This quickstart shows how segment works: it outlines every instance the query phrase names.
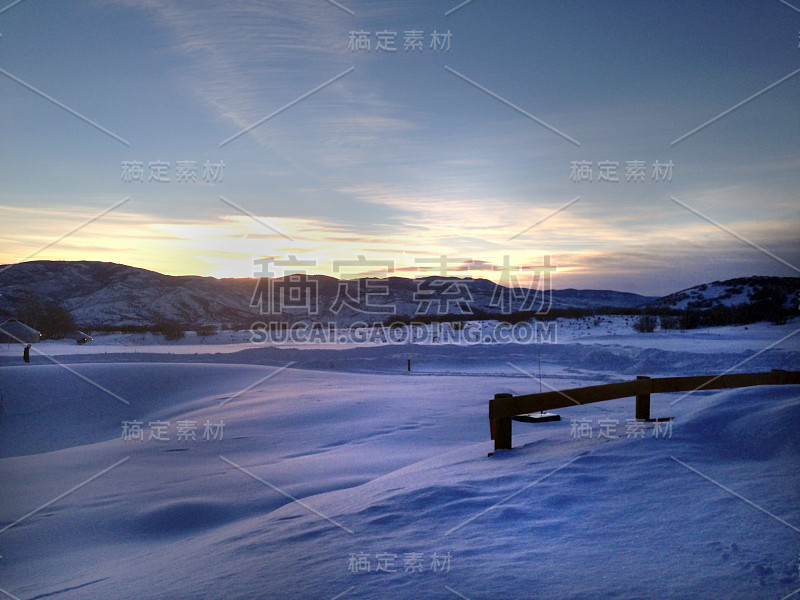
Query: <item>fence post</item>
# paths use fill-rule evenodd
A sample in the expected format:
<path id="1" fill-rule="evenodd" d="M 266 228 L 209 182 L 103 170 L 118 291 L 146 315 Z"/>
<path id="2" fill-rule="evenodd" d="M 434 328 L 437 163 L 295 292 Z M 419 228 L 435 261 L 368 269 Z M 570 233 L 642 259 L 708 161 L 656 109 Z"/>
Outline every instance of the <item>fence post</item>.
<path id="1" fill-rule="evenodd" d="M 492 420 L 493 438 L 495 442 L 495 451 L 502 449 L 512 449 L 512 419 L 509 417 Z M 494 396 L 495 400 L 506 398 L 511 398 L 514 396 L 509 393 L 499 393 Z"/>
<path id="2" fill-rule="evenodd" d="M 637 381 L 641 381 L 636 396 L 635 415 L 636 421 L 643 420 L 645 421 L 650 419 L 650 396 L 652 385 L 649 376 L 637 376 Z"/>

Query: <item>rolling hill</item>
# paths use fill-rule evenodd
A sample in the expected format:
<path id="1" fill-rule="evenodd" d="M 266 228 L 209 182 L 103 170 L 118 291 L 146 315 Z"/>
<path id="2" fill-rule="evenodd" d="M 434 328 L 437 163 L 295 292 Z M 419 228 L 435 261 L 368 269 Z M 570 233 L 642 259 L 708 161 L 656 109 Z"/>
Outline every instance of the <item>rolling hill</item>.
<path id="1" fill-rule="evenodd" d="M 0 270 L 0 318 L 14 317 L 18 305 L 36 296 L 42 302 L 53 302 L 69 310 L 81 326 L 148 325 L 168 321 L 196 327 L 205 323 L 247 325 L 257 320 L 292 320 L 308 317 L 308 306 L 316 308 L 313 319 L 348 324 L 356 321 L 381 322 L 391 315 L 412 316 L 422 306 L 430 314 L 468 314 L 552 308 L 594 308 L 605 306 L 632 308 L 647 304 L 657 298 L 617 291 L 567 289 L 525 294 L 483 279 L 429 277 L 422 279 L 391 277 L 384 280 L 342 280 L 320 275 L 302 276 L 293 283 L 290 276 L 280 279 L 220 279 L 196 276 L 170 276 L 147 270 L 114 263 L 91 261 L 28 261 Z M 290 301 L 291 289 L 309 292 L 311 300 L 307 304 Z M 374 314 L 364 313 L 365 307 Z"/>

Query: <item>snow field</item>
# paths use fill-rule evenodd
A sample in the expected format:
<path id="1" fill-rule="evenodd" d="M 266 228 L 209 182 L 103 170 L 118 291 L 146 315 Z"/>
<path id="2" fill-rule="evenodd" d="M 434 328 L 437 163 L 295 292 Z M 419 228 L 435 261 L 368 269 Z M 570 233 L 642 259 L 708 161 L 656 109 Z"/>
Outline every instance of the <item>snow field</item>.
<path id="1" fill-rule="evenodd" d="M 244 353 L 207 355 L 191 365 L 167 354 L 146 356 L 147 362 L 113 362 L 113 356 L 77 357 L 68 366 L 130 403 L 123 402 L 48 361 L 0 367 L 4 407 L 0 421 L 0 588 L 20 597 L 95 598 L 384 598 L 511 598 L 781 598 L 800 587 L 800 479 L 798 475 L 800 395 L 796 385 L 696 393 L 679 400 L 680 394 L 653 395 L 653 416 L 676 416 L 669 436 L 654 437 L 651 424 L 642 439 L 626 437 L 625 422 L 633 417 L 633 398 L 561 409 L 562 422 L 534 425 L 514 423 L 514 449 L 489 457 L 488 401 L 496 392 L 538 392 L 536 351 L 528 347 L 425 347 L 318 350 L 251 349 Z M 748 338 L 718 352 L 581 343 L 545 346 L 541 351 L 544 382 L 559 389 L 645 375 L 721 372 L 752 354 Z M 740 369 L 796 368 L 797 338 L 760 354 Z M 144 441 L 122 439 L 123 421 L 143 421 Z M 148 440 L 148 423 L 166 422 L 169 441 Z M 178 420 L 197 423 L 196 439 L 177 439 Z M 225 424 L 222 439 L 202 439 L 204 422 Z M 601 419 L 619 424 L 614 438 L 597 436 Z M 115 464 L 113 468 L 28 517 L 24 516 Z M 573 435 L 578 418 L 592 423 L 592 437 Z M 788 334 L 776 327 L 761 348 Z M 353 567 L 358 558 L 369 561 L 370 573 Z M 405 372 L 405 355 L 412 356 L 412 373 Z M 287 358 L 303 359 L 283 370 Z M 527 378 L 509 362 L 535 375 Z"/>

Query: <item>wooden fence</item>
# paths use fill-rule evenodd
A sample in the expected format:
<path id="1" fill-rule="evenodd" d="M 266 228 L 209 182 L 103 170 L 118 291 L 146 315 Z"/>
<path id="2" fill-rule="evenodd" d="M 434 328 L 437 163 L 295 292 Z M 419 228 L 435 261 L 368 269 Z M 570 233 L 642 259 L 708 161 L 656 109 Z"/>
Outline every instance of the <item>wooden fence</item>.
<path id="1" fill-rule="evenodd" d="M 657 420 L 650 418 L 650 395 L 656 393 L 679 392 L 691 392 L 699 390 L 734 388 L 763 385 L 800 384 L 800 371 L 771 370 L 772 372 L 675 377 L 653 378 L 640 375 L 637 380 L 517 396 L 510 394 L 496 394 L 494 399 L 489 401 L 489 413 L 491 438 L 495 443 L 495 450 L 512 448 L 512 418 L 518 415 L 628 397 L 636 397 L 635 419 L 646 421 Z"/>

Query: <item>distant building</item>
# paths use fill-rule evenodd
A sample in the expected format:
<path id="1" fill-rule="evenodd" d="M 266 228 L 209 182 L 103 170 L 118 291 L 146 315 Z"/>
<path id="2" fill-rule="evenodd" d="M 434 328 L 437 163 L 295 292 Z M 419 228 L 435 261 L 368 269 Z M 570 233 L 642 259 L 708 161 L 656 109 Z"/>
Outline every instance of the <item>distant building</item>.
<path id="1" fill-rule="evenodd" d="M 40 332 L 14 319 L 10 319 L 0 323 L 0 343 L 22 343 L 26 344 L 39 342 L 41 338 Z"/>

